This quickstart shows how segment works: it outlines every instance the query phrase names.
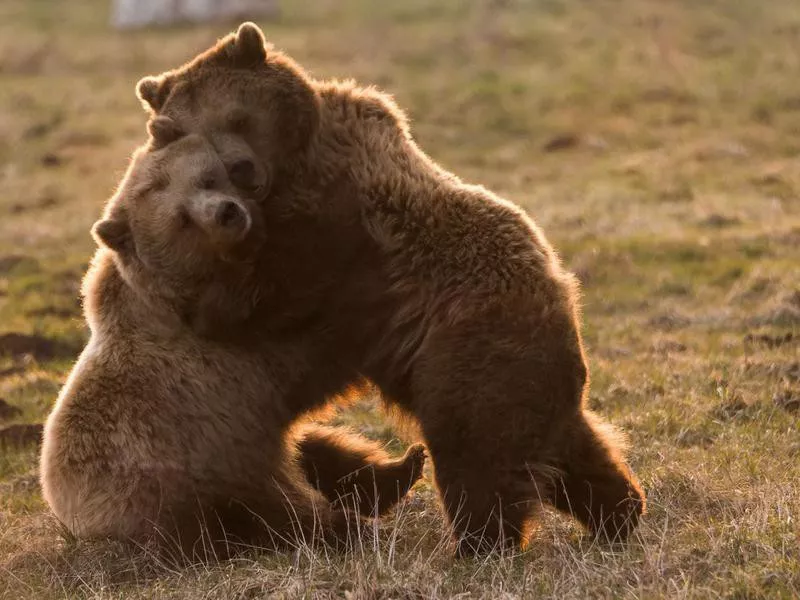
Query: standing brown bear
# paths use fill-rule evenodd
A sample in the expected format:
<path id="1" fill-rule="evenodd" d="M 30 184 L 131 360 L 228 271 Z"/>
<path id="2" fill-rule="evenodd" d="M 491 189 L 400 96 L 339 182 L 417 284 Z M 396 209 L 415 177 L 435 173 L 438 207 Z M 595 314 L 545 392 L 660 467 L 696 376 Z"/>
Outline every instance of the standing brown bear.
<path id="1" fill-rule="evenodd" d="M 277 545 L 320 536 L 334 542 L 344 541 L 359 519 L 336 502 L 340 494 L 359 493 L 362 513 L 384 512 L 418 479 L 424 456 L 417 445 L 402 459 L 392 461 L 374 444 L 338 429 L 311 425 L 294 427 L 300 412 L 286 395 L 308 368 L 306 340 L 218 343 L 199 337 L 189 325 L 194 300 L 215 286 L 233 285 L 252 276 L 250 256 L 262 245 L 263 226 L 250 202 L 238 197 L 219 158 L 202 136 L 183 136 L 163 118 L 151 123 L 151 131 L 161 141 L 136 152 L 122 185 L 93 231 L 101 246 L 82 285 L 91 337 L 46 423 L 41 461 L 42 492 L 58 519 L 77 536 L 146 540 L 155 538 L 194 557 L 225 554 L 238 544 Z"/>
<path id="2" fill-rule="evenodd" d="M 248 23 L 182 67 L 141 81 L 137 91 L 147 109 L 211 140 L 239 188 L 259 198 L 265 233 L 264 245 L 254 259 L 258 293 L 231 286 L 227 294 L 201 304 L 205 335 L 225 335 L 230 327 L 228 316 L 251 312 L 242 325 L 268 337 L 299 336 L 317 340 L 319 383 L 333 372 L 364 375 L 378 386 L 386 400 L 418 421 L 435 465 L 436 481 L 462 553 L 480 552 L 523 540 L 541 500 L 575 516 L 591 530 L 612 539 L 625 538 L 644 512 L 645 498 L 636 478 L 625 464 L 614 430 L 584 407 L 588 377 L 578 322 L 578 287 L 536 225 L 520 209 L 479 186 L 468 185 L 433 162 L 413 141 L 404 115 L 386 94 L 350 83 L 312 81 L 292 59 L 266 46 L 259 28 Z"/>

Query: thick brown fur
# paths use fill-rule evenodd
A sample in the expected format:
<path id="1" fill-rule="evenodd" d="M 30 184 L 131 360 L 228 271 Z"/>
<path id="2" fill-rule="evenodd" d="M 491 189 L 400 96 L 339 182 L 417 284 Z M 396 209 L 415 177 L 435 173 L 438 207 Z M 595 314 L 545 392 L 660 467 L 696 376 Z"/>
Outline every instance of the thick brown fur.
<path id="1" fill-rule="evenodd" d="M 246 199 L 240 199 L 215 151 L 203 138 L 176 131 L 173 123 L 163 119 L 150 129 L 155 136 L 169 132 L 170 142 L 155 140 L 135 153 L 126 177 L 93 232 L 101 245 L 83 282 L 83 296 L 91 338 L 63 389 L 45 427 L 40 473 L 44 495 L 59 520 L 78 536 L 160 541 L 161 547 L 192 559 L 224 556 L 242 545 L 276 546 L 320 539 L 342 544 L 357 526 L 357 517 L 337 504 L 347 490 L 348 476 L 362 483 L 368 471 L 373 484 L 361 490 L 364 504 L 355 508 L 366 514 L 379 514 L 404 495 L 419 477 L 423 456 L 416 447 L 404 459 L 392 460 L 375 444 L 348 432 L 307 424 L 292 442 L 285 438 L 304 411 L 286 399 L 308 370 L 307 340 L 298 335 L 293 341 L 253 340 L 240 344 L 214 342 L 197 334 L 213 324 L 199 319 L 196 306 L 222 298 L 209 293 L 217 288 L 235 289 L 238 305 L 226 304 L 226 315 L 216 315 L 213 326 L 247 317 L 257 298 L 241 299 L 253 290 L 237 282 L 253 277 L 250 257 L 263 244 L 257 213 Z M 310 485 L 312 476 L 321 493 Z"/>
<path id="2" fill-rule="evenodd" d="M 259 199 L 266 235 L 254 263 L 258 301 L 241 326 L 271 339 L 309 337 L 319 353 L 311 372 L 316 391 L 329 396 L 352 378 L 365 376 L 380 388 L 386 400 L 417 420 L 435 465 L 436 481 L 462 553 L 479 552 L 521 542 L 539 503 L 544 500 L 573 515 L 598 535 L 621 540 L 635 527 L 645 507 L 644 493 L 624 460 L 610 427 L 585 408 L 588 372 L 579 331 L 578 282 L 564 268 L 539 228 L 517 207 L 481 187 L 467 184 L 434 163 L 412 140 L 405 116 L 386 94 L 350 83 L 312 81 L 291 59 L 265 46 L 256 26 L 248 23 L 185 66 L 139 84 L 139 95 L 150 112 L 172 118 L 187 130 L 207 136 L 222 157 L 241 151 L 271 174 L 269 193 Z M 292 396 L 298 406 L 315 398 L 306 387 Z M 231 126 L 230 114 L 247 116 L 247 129 Z"/>

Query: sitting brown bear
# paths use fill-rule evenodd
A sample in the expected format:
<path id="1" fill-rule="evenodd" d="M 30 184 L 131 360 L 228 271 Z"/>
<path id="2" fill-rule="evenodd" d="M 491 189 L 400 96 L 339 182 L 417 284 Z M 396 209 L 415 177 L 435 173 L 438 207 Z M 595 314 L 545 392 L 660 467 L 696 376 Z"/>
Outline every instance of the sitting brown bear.
<path id="1" fill-rule="evenodd" d="M 46 422 L 41 461 L 43 495 L 60 521 L 78 536 L 146 540 L 158 535 L 191 556 L 225 555 L 236 543 L 274 545 L 320 534 L 329 541 L 343 541 L 356 523 L 338 496 L 358 493 L 362 513 L 383 513 L 420 477 L 424 454 L 421 446 L 413 446 L 403 459 L 391 460 L 377 445 L 342 430 L 310 424 L 292 427 L 301 412 L 285 400 L 285 393 L 306 370 L 306 341 L 249 340 L 253 346 L 213 342 L 199 337 L 186 324 L 193 298 L 217 283 L 224 285 L 252 275 L 250 257 L 263 243 L 263 225 L 247 200 L 238 198 L 221 161 L 203 137 L 179 135 L 164 118 L 150 124 L 156 138 L 171 142 L 137 150 L 124 180 L 93 232 L 101 244 L 83 284 L 86 316 L 92 335 Z M 311 488 L 311 481 L 326 497 Z"/>
<path id="2" fill-rule="evenodd" d="M 317 393 L 336 394 L 362 374 L 379 387 L 387 401 L 418 421 L 434 462 L 436 481 L 462 553 L 480 552 L 522 540 L 541 500 L 575 516 L 595 533 L 614 539 L 627 537 L 644 511 L 645 498 L 637 480 L 625 463 L 614 430 L 584 406 L 588 377 L 578 322 L 578 284 L 563 267 L 541 231 L 520 209 L 479 186 L 468 185 L 436 164 L 413 142 L 405 116 L 387 95 L 349 83 L 312 81 L 292 59 L 267 47 L 257 26 L 248 23 L 182 67 L 141 81 L 137 91 L 148 111 L 171 118 L 186 130 L 208 136 L 221 156 L 237 154 L 236 162 L 225 161 L 238 186 L 259 200 L 266 235 L 250 269 L 259 279 L 232 282 L 225 292 L 209 296 L 197 310 L 204 335 L 225 336 L 234 322 L 271 339 L 312 338 L 318 351 L 311 394 L 306 381 L 301 393 L 292 395 L 298 410 L 308 401 L 323 402 Z"/>

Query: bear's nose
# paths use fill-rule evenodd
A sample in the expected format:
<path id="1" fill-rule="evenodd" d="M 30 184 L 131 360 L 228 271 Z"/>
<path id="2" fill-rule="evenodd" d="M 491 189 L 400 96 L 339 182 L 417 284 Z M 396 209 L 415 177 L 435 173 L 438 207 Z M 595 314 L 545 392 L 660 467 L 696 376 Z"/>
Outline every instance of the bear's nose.
<path id="1" fill-rule="evenodd" d="M 236 203 L 229 200 L 222 201 L 216 210 L 215 217 L 217 224 L 225 228 L 243 228 L 246 223 L 247 218 L 241 207 Z"/>
<path id="2" fill-rule="evenodd" d="M 233 184 L 237 187 L 245 189 L 250 189 L 255 187 L 255 166 L 251 160 L 245 159 L 236 162 L 229 168 L 229 176 Z"/>

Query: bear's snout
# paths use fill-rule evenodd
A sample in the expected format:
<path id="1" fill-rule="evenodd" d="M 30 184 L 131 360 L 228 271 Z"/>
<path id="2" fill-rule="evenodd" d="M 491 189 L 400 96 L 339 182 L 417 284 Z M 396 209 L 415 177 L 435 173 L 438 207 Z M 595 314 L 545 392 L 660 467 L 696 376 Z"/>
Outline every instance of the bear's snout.
<path id="1" fill-rule="evenodd" d="M 221 203 L 216 212 L 215 217 L 217 224 L 223 227 L 232 227 L 237 228 L 246 222 L 246 219 L 244 213 L 238 205 L 232 201 L 226 200 Z"/>
<path id="2" fill-rule="evenodd" d="M 238 240 L 244 237 L 249 231 L 251 224 L 250 216 L 244 206 L 233 200 L 228 199 L 220 202 L 214 213 L 214 219 L 215 223 L 226 235 Z"/>
<path id="3" fill-rule="evenodd" d="M 214 193 L 212 194 L 201 194 L 193 198 L 189 205 L 189 211 L 195 221 L 207 234 L 223 243 L 234 243 L 243 239 L 251 229 L 252 219 L 248 209 L 239 199 L 230 196 Z"/>

